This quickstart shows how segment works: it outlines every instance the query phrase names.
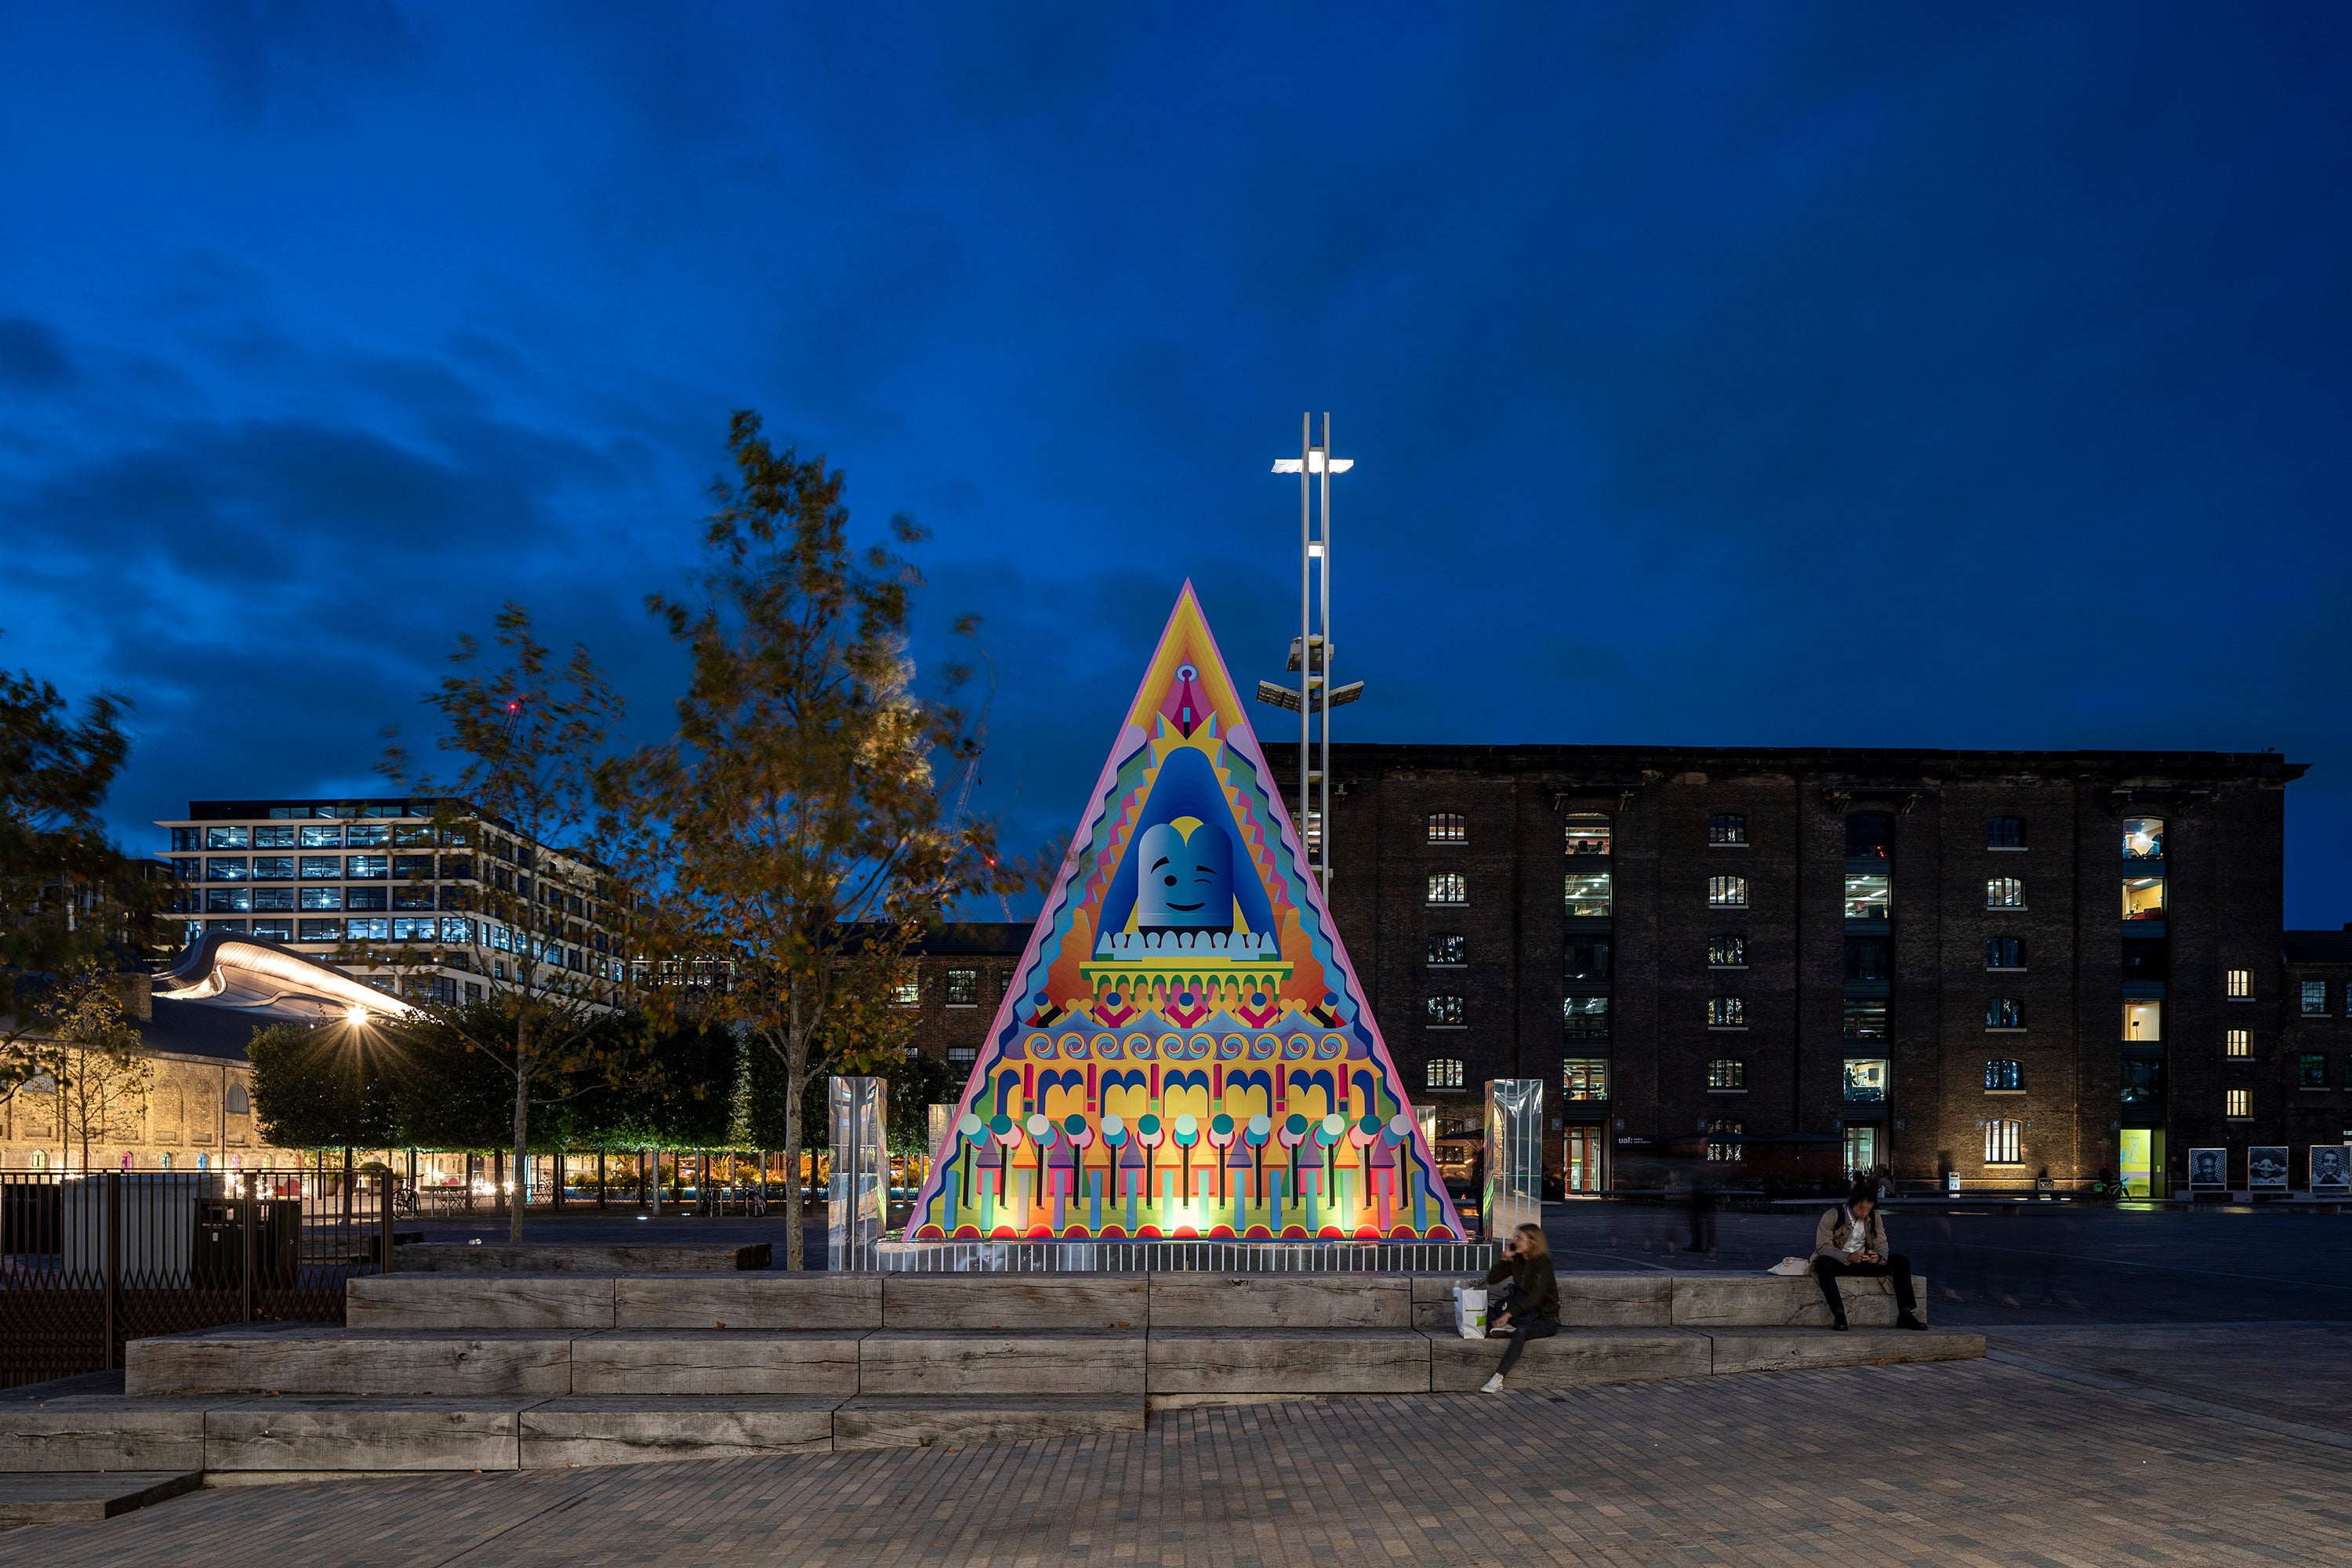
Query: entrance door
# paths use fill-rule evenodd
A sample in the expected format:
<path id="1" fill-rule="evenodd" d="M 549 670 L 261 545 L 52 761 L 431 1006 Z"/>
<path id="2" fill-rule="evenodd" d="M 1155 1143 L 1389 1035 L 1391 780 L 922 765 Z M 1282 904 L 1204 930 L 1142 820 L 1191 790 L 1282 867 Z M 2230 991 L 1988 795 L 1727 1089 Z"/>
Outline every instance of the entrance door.
<path id="1" fill-rule="evenodd" d="M 1874 1123 L 1849 1123 L 1844 1132 L 1844 1166 L 1849 1177 L 1858 1177 L 1874 1170 L 1880 1163 L 1880 1128 Z"/>
<path id="2" fill-rule="evenodd" d="M 2164 1197 L 2164 1136 L 2162 1129 L 2124 1128 L 2119 1136 L 2119 1174 L 2126 1196 L 2131 1197 Z"/>
<path id="3" fill-rule="evenodd" d="M 1605 1190 L 1606 1124 L 1571 1124 L 1566 1131 L 1565 1149 L 1566 1187 L 1567 1192 L 1601 1192 Z"/>

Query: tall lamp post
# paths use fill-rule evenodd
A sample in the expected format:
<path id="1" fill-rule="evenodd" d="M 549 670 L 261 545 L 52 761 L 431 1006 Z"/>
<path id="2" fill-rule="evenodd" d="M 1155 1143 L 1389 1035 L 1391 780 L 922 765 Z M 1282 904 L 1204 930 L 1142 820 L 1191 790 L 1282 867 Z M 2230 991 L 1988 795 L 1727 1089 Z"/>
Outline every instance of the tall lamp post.
<path id="1" fill-rule="evenodd" d="M 1293 643 L 1287 668 L 1299 673 L 1302 684 L 1296 689 L 1261 679 L 1256 694 L 1259 700 L 1300 714 L 1298 812 L 1301 838 L 1308 843 L 1313 872 L 1327 893 L 1330 884 L 1330 710 L 1360 699 L 1363 682 L 1333 688 L 1330 678 L 1335 657 L 1331 618 L 1332 549 L 1331 475 L 1349 471 L 1354 460 L 1331 455 L 1331 416 L 1324 413 L 1321 445 L 1314 443 L 1312 415 L 1302 414 L 1301 456 L 1276 459 L 1272 472 L 1300 477 L 1300 632 Z M 1320 739 L 1319 767 L 1315 746 Z"/>

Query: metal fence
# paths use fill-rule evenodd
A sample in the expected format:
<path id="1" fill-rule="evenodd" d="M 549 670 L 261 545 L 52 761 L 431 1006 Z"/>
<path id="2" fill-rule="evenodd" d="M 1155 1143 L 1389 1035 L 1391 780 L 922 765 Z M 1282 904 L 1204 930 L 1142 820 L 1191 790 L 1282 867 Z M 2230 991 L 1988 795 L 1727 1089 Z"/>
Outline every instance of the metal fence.
<path id="1" fill-rule="evenodd" d="M 872 1261 L 860 1260 L 855 1267 L 891 1272 L 1141 1273 L 1159 1272 L 1269 1273 L 1471 1273 L 1486 1271 L 1499 1257 L 1499 1245 L 1491 1242 L 1360 1241 L 1299 1242 L 1171 1240 L 1076 1241 L 884 1241 L 874 1247 Z"/>
<path id="2" fill-rule="evenodd" d="M 254 1321 L 343 1321 L 345 1280 L 382 1269 L 388 1239 L 382 1180 L 339 1171 L 0 1173 L 0 1386 L 12 1386 L 121 1366 L 124 1343 L 132 1339 Z"/>

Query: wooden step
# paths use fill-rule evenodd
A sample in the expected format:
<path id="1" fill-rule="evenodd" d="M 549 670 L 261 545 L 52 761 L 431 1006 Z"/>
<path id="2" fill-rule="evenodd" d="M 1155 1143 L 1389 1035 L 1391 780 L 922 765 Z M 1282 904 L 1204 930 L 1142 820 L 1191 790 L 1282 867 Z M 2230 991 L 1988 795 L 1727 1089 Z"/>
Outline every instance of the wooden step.
<path id="1" fill-rule="evenodd" d="M 834 1446 L 834 1413 L 842 1399 L 834 1394 L 734 1395 L 697 1396 L 604 1395 L 551 1399 L 522 1409 L 520 1423 L 520 1465 L 530 1469 L 697 1459 L 736 1458 L 829 1451 Z"/>
<path id="2" fill-rule="evenodd" d="M 197 1489 L 204 1477 L 194 1470 L 169 1471 L 115 1470 L 105 1472 L 61 1471 L 0 1473 L 0 1527 L 77 1522 L 108 1519 Z"/>
<path id="3" fill-rule="evenodd" d="M 1430 1336 L 1417 1330 L 1401 1327 L 1371 1329 L 1274 1329 L 1175 1328 L 1156 1330 L 1149 1339 L 1149 1393 L 1154 1396 L 1324 1394 L 1353 1394 L 1427 1392 L 1431 1387 Z"/>
<path id="4" fill-rule="evenodd" d="M 1669 1329 L 1565 1328 L 1556 1335 L 1530 1342 L 1510 1376 L 1509 1385 L 1516 1389 L 1589 1385 L 1708 1375 L 1712 1369 L 1710 1340 L 1704 1334 Z M 1497 1370 L 1508 1340 L 1468 1341 L 1454 1333 L 1432 1331 L 1432 1387 L 1440 1393 L 1476 1390 Z"/>
<path id="5" fill-rule="evenodd" d="M 1145 1430 L 1146 1402 L 1138 1394 L 1003 1394 L 943 1395 L 863 1394 L 844 1402 L 833 1415 L 833 1447 L 844 1450 L 1008 1442 Z"/>
<path id="6" fill-rule="evenodd" d="M 893 1395 L 1124 1394 L 1139 1397 L 1145 1392 L 1146 1336 L 1142 1330 L 1028 1329 L 925 1331 L 887 1329 L 869 1333 L 859 1342 L 859 1394 Z"/>

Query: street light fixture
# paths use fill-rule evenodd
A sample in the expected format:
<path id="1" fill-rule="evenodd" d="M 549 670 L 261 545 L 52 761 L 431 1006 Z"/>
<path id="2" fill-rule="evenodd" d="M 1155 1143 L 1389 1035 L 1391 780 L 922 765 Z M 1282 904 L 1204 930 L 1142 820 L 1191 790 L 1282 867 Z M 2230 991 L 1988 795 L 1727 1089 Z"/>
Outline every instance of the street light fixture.
<path id="1" fill-rule="evenodd" d="M 1321 444 L 1315 444 L 1311 415 L 1302 415 L 1300 457 L 1276 458 L 1271 471 L 1300 477 L 1300 630 L 1293 642 L 1286 668 L 1300 674 L 1301 684 L 1297 689 L 1261 679 L 1256 693 L 1258 700 L 1300 715 L 1298 809 L 1300 836 L 1319 884 L 1328 893 L 1331 876 L 1329 817 L 1330 710 L 1360 699 L 1363 682 L 1335 688 L 1329 683 L 1336 648 L 1331 637 L 1331 475 L 1351 470 L 1355 460 L 1332 455 L 1331 416 L 1324 414 Z M 1319 767 L 1314 747 L 1319 734 Z"/>

